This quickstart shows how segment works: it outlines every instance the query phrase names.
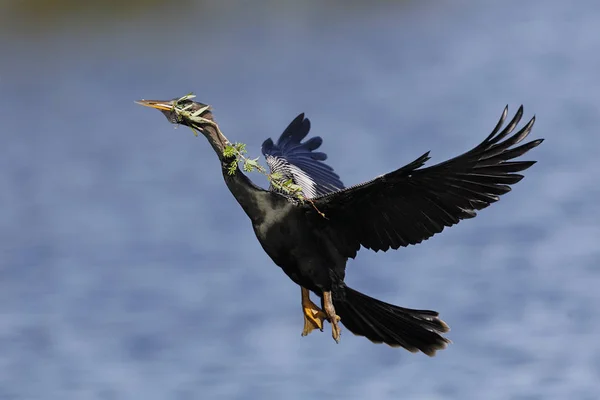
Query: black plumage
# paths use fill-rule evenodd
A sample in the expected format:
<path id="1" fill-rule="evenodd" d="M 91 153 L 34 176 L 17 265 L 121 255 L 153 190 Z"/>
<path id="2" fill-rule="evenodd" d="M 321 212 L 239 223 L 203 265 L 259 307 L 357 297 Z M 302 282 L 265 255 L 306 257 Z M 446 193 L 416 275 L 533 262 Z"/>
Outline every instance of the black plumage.
<path id="1" fill-rule="evenodd" d="M 520 106 L 516 115 L 504 129 L 500 130 L 507 114 L 506 107 L 494 131 L 477 147 L 457 157 L 431 167 L 421 168 L 429 158 L 429 153 L 424 154 L 416 160 L 401 168 L 370 181 L 314 199 L 315 205 L 329 217 L 323 227 L 335 233 L 339 243 L 338 247 L 346 257 L 354 257 L 361 246 L 375 251 L 393 249 L 419 243 L 464 219 L 475 218 L 476 212 L 499 200 L 499 196 L 510 191 L 510 186 L 520 181 L 524 177 L 517 173 L 534 165 L 534 161 L 508 161 L 520 156 L 541 143 L 541 139 L 512 148 L 528 135 L 535 121 L 534 117 L 519 131 L 507 139 L 522 117 L 523 110 Z"/>
<path id="2" fill-rule="evenodd" d="M 430 167 L 423 167 L 429 156 L 429 152 L 401 168 L 370 181 L 346 188 L 332 168 L 325 164 L 326 154 L 314 151 L 322 145 L 322 138 L 314 137 L 303 142 L 311 126 L 302 113 L 287 128 L 276 143 L 269 139 L 264 142 L 262 149 L 271 170 L 301 186 L 307 201 L 300 202 L 272 188 L 267 191 L 255 185 L 238 169 L 233 176 L 227 173 L 233 159 L 222 155 L 227 139 L 223 136 L 206 106 L 200 103 L 173 101 L 143 101 L 139 103 L 161 110 L 171 122 L 191 125 L 202 132 L 218 155 L 226 184 L 251 221 L 254 232 L 266 253 L 296 283 L 302 287 L 302 302 L 305 321 L 304 336 L 316 328 L 322 329 L 324 320 L 331 322 L 333 335 L 337 342 L 340 336 L 339 321 L 350 331 L 373 341 L 433 355 L 450 341 L 441 335 L 449 330 L 435 311 L 406 309 L 374 299 L 347 287 L 344 282 L 347 259 L 355 257 L 361 246 L 376 251 L 393 249 L 419 243 L 464 219 L 474 218 L 476 212 L 495 202 L 524 176 L 518 174 L 533 165 L 535 161 L 512 161 L 540 144 L 542 139 L 518 145 L 530 132 L 536 119 L 532 118 L 521 130 L 512 134 L 523 115 L 522 107 L 505 127 L 507 108 L 490 135 L 475 148 L 455 158 Z M 203 123 L 192 123 L 176 114 L 175 106 L 200 111 Z M 309 290 L 321 297 L 321 309 L 309 300 Z"/>

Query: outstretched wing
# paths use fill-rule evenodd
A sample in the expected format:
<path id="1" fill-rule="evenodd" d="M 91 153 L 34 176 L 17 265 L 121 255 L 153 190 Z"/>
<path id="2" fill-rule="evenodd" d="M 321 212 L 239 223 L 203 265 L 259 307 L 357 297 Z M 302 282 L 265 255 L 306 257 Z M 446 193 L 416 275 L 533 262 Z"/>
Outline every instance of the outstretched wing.
<path id="1" fill-rule="evenodd" d="M 315 221 L 326 230 L 338 249 L 347 257 L 354 257 L 361 246 L 375 251 L 392 249 L 419 243 L 464 219 L 476 217 L 476 212 L 499 200 L 499 196 L 510 191 L 510 186 L 520 181 L 524 177 L 516 173 L 530 168 L 536 161 L 509 161 L 524 154 L 541 143 L 543 138 L 516 147 L 512 147 L 527 137 L 535 121 L 535 116 L 518 132 L 507 138 L 521 120 L 523 110 L 522 105 L 512 120 L 501 132 L 508 111 L 506 107 L 494 131 L 477 147 L 451 160 L 426 168 L 421 168 L 429 158 L 429 152 L 404 167 L 368 182 L 313 199 L 313 204 L 305 205 L 309 209 L 316 207 L 326 218 L 315 215 Z"/>
<path id="2" fill-rule="evenodd" d="M 301 141 L 308 135 L 310 128 L 310 121 L 301 114 L 292 121 L 279 138 L 275 145 L 270 137 L 262 143 L 262 152 L 272 173 L 279 173 L 284 181 L 291 179 L 293 183 L 301 187 L 305 198 L 312 198 L 345 188 L 339 177 L 332 168 L 323 162 L 328 158 L 324 152 L 315 152 L 321 145 L 323 141 L 321 137 L 313 137 L 302 143 Z M 269 190 L 277 190 L 271 186 Z"/>

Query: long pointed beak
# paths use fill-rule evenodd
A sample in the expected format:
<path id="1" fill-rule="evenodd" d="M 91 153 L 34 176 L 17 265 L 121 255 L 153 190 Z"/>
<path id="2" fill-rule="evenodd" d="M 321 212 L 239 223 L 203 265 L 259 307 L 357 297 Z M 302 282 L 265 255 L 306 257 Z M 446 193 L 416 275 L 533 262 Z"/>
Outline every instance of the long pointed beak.
<path id="1" fill-rule="evenodd" d="M 152 100 L 139 100 L 134 102 L 136 103 L 143 106 L 154 108 L 160 110 L 166 111 L 170 111 L 173 109 L 173 105 L 172 101 Z"/>

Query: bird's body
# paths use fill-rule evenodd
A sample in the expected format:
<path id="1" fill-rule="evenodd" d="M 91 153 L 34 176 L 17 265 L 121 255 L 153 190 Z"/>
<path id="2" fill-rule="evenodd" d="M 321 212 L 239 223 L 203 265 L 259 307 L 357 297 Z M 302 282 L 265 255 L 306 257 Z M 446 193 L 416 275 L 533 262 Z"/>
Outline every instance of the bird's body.
<path id="1" fill-rule="evenodd" d="M 233 175 L 229 174 L 227 168 L 231 160 L 221 160 L 224 179 L 228 187 L 251 221 L 253 229 L 259 242 L 264 250 L 274 262 L 278 266 L 297 284 L 310 290 L 319 295 L 324 290 L 330 290 L 332 285 L 332 279 L 330 271 L 334 271 L 343 278 L 343 274 L 347 258 L 339 254 L 324 234 L 313 225 L 312 220 L 305 215 L 310 212 L 297 201 L 277 192 L 265 190 L 255 185 L 239 170 Z"/>
<path id="2" fill-rule="evenodd" d="M 349 258 L 354 258 L 361 246 L 376 251 L 384 251 L 419 243 L 464 219 L 472 218 L 480 210 L 495 202 L 523 177 L 517 173 L 536 163 L 531 161 L 510 161 L 540 144 L 542 139 L 513 147 L 528 135 L 533 125 L 534 119 L 518 132 L 509 136 L 522 117 L 522 107 L 507 126 L 501 129 L 507 114 L 506 109 L 493 132 L 479 146 L 453 159 L 431 167 L 422 168 L 429 158 L 427 153 L 399 169 L 362 184 L 346 188 L 330 167 L 323 163 L 327 155 L 315 151 L 323 141 L 318 137 L 302 142 L 311 126 L 301 114 L 286 129 L 275 145 L 270 138 L 263 143 L 263 152 L 273 173 L 279 174 L 303 188 L 302 199 L 282 192 L 272 185 L 269 191 L 258 187 L 237 167 L 233 174 L 230 167 L 236 159 L 223 154 L 228 142 L 216 125 L 207 106 L 187 100 L 181 104 L 181 99 L 169 101 L 142 101 L 141 104 L 160 109 L 171 122 L 193 126 L 206 136 L 219 158 L 226 185 L 250 219 L 255 234 L 265 252 L 302 290 L 302 303 L 305 320 L 304 336 L 316 328 L 322 329 L 324 320 L 331 322 L 334 339 L 339 340 L 340 330 L 337 322 L 341 321 L 350 331 L 373 341 L 433 355 L 450 342 L 441 335 L 449 330 L 435 311 L 406 309 L 374 299 L 347 287 L 344 281 L 346 264 Z M 181 117 L 178 110 L 190 109 L 202 117 L 194 122 Z M 309 290 L 320 297 L 322 310 L 309 300 Z"/>
<path id="3" fill-rule="evenodd" d="M 252 226 L 261 245 L 270 258 L 297 284 L 319 295 L 324 291 L 331 291 L 332 287 L 343 281 L 347 258 L 343 257 L 323 232 L 316 229 L 305 215 L 306 211 L 293 204 L 281 204 L 281 198 L 274 201 L 275 210 L 268 211 L 263 221 Z"/>

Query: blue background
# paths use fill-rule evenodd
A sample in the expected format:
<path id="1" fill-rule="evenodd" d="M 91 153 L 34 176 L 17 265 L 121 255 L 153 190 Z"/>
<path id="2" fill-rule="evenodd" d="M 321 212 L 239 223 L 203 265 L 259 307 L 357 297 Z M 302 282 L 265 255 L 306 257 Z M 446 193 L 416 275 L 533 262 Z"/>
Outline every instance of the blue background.
<path id="1" fill-rule="evenodd" d="M 0 399 L 304 399 L 308 398 L 381 399 L 600 399 L 600 219 L 598 211 L 600 158 L 600 3 L 596 1 L 519 0 L 394 1 L 120 2 L 26 1 L 0 1 L 0 374 Z M 525 119 L 538 115 L 531 137 L 547 139 L 526 158 L 539 161 L 501 202 L 421 245 L 388 253 L 361 252 L 348 266 L 348 284 L 368 294 L 407 307 L 436 309 L 453 330 L 448 334 L 454 343 L 434 358 L 374 344 L 346 332 L 337 346 L 326 331 L 301 338 L 300 290 L 264 255 L 245 216 L 223 184 L 216 157 L 204 138 L 195 138 L 187 128 L 174 129 L 160 113 L 133 104 L 139 98 L 173 98 L 192 91 L 214 107 L 217 120 L 228 138 L 247 143 L 250 155 L 258 156 L 265 137 L 276 137 L 299 112 L 306 112 L 330 156 L 329 162 L 349 186 L 397 168 L 431 149 L 434 164 L 472 148 L 492 130 L 506 103 L 512 113 L 524 103 Z"/>

